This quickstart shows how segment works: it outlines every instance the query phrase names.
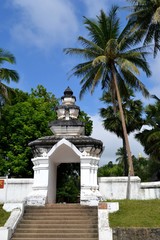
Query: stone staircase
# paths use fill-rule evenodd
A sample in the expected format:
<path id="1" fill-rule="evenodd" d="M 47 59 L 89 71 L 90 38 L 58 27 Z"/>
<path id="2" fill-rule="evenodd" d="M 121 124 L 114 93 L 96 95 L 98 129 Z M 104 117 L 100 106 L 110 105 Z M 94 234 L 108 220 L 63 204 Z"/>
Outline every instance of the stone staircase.
<path id="1" fill-rule="evenodd" d="M 12 240 L 62 240 L 98 240 L 98 212 L 97 207 L 82 206 L 79 204 L 54 204 L 50 205 L 46 205 L 45 207 L 26 207 L 25 212 L 23 218 L 18 225 L 16 230 L 12 237 Z"/>

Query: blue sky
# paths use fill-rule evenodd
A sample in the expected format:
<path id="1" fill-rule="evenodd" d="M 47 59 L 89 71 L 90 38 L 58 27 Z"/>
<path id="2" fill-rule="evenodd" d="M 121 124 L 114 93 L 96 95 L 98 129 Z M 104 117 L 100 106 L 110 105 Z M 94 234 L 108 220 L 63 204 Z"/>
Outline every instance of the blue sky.
<path id="1" fill-rule="evenodd" d="M 62 96 L 65 89 L 68 85 L 73 90 L 74 94 L 77 98 L 77 104 L 87 113 L 91 116 L 94 121 L 94 129 L 93 136 L 104 141 L 105 149 L 103 156 L 102 164 L 115 159 L 114 155 L 117 148 L 121 146 L 121 141 L 103 130 L 98 114 L 99 108 L 103 105 L 99 100 L 101 92 L 99 87 L 92 96 L 88 92 L 80 102 L 78 98 L 80 87 L 79 80 L 73 77 L 68 81 L 69 72 L 79 60 L 75 58 L 68 56 L 63 53 L 63 49 L 67 47 L 73 47 L 77 46 L 77 36 L 86 36 L 86 31 L 83 24 L 83 16 L 90 18 L 94 18 L 99 14 L 100 8 L 107 12 L 113 3 L 123 6 L 127 5 L 126 0 L 118 0 L 114 1 L 106 0 L 24 0 L 6 0 L 1 2 L 0 13 L 0 47 L 8 50 L 13 53 L 16 58 L 17 63 L 13 68 L 17 70 L 20 76 L 20 80 L 18 84 L 11 84 L 10 86 L 18 88 L 24 91 L 30 92 L 31 88 L 36 88 L 37 84 L 42 84 L 46 89 L 54 94 L 58 98 Z M 159 56 L 155 59 L 151 59 L 150 63 L 153 73 L 152 78 L 146 80 L 142 74 L 141 79 L 148 87 L 152 94 L 159 96 L 160 91 L 159 82 Z M 143 150 L 133 139 L 131 135 L 131 141 L 133 150 L 132 153 L 136 155 Z M 123 9 L 120 14 L 123 26 L 126 13 Z"/>

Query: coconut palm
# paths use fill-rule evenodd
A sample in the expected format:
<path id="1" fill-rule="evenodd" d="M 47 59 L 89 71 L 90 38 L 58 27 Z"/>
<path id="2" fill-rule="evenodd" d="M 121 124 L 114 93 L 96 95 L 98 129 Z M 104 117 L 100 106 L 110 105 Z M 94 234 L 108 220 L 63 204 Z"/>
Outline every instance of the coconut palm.
<path id="1" fill-rule="evenodd" d="M 147 53 L 143 48 L 132 49 L 134 42 L 132 38 L 127 34 L 127 30 L 126 28 L 120 33 L 120 24 L 119 19 L 116 14 L 118 6 L 113 6 L 110 11 L 108 16 L 101 10 L 100 14 L 95 20 L 91 20 L 86 17 L 84 21 L 85 26 L 88 31 L 89 35 L 89 39 L 79 36 L 78 41 L 82 44 L 82 48 L 70 48 L 64 49 L 66 54 L 82 56 L 86 61 L 75 66 L 72 70 L 74 75 L 81 78 L 80 82 L 81 86 L 80 97 L 82 97 L 85 92 L 89 90 L 93 93 L 95 88 L 100 82 L 102 87 L 102 88 L 111 93 L 113 101 L 114 103 L 115 96 L 117 97 L 121 119 L 121 121 L 123 128 L 126 146 L 128 158 L 129 168 L 129 174 L 134 176 L 134 172 L 131 154 L 126 127 L 122 106 L 121 102 L 121 98 L 119 89 L 123 90 L 127 89 L 126 84 L 134 89 L 141 90 L 146 97 L 149 94 L 143 83 L 138 79 L 137 74 L 139 74 L 138 68 L 142 69 L 149 77 L 151 73 L 145 57 Z"/>
<path id="2" fill-rule="evenodd" d="M 137 134 L 136 133 L 136 137 L 144 147 L 145 152 L 149 155 L 157 160 L 160 160 L 160 100 L 158 97 L 154 96 L 153 97 L 157 100 L 155 104 L 151 105 L 148 105 L 146 108 L 146 125 L 150 126 L 150 129 L 145 129 L 141 132 Z"/>
<path id="3" fill-rule="evenodd" d="M 154 56 L 156 56 L 158 50 L 160 50 L 160 0 L 129 0 L 127 1 L 134 5 L 128 8 L 133 12 L 128 16 L 129 20 L 129 25 L 131 26 L 132 32 L 137 42 L 140 40 L 144 39 L 144 44 L 147 45 L 153 41 L 154 41 Z"/>
<path id="4" fill-rule="evenodd" d="M 128 173 L 127 160 L 127 156 L 125 142 L 124 133 L 122 127 L 119 109 L 117 99 L 115 99 L 115 109 L 113 109 L 112 104 L 111 97 L 110 93 L 104 93 L 101 99 L 107 107 L 103 108 L 100 109 L 100 114 L 103 119 L 103 125 L 105 129 L 116 134 L 116 135 L 122 139 L 123 147 L 122 149 L 124 158 L 123 164 L 124 168 L 124 175 L 127 175 Z M 130 89 L 128 89 L 128 93 L 126 96 L 122 96 L 122 104 L 126 126 L 127 134 L 131 134 L 130 133 L 135 131 L 136 130 L 140 130 L 144 122 L 142 115 L 143 108 L 142 103 L 140 100 L 135 100 L 134 97 L 133 91 Z"/>
<path id="5" fill-rule="evenodd" d="M 19 78 L 19 77 L 18 73 L 14 70 L 9 69 L 7 68 L 3 68 L 2 65 L 6 63 L 13 64 L 15 64 L 16 63 L 15 58 L 10 52 L 6 51 L 1 48 L 0 49 L 0 96 L 1 100 L 3 97 L 5 100 L 9 100 L 9 97 L 8 92 L 12 89 L 5 84 L 4 83 L 4 82 L 8 84 L 12 81 L 17 82 L 18 82 Z"/>

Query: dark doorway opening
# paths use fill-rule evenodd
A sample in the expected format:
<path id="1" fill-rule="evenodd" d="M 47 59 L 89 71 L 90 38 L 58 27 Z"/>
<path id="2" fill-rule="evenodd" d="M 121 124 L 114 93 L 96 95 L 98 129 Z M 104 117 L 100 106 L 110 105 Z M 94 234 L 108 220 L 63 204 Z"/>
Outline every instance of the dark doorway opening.
<path id="1" fill-rule="evenodd" d="M 61 163 L 57 168 L 57 185 L 56 202 L 59 203 L 79 203 L 80 201 L 80 163 Z"/>

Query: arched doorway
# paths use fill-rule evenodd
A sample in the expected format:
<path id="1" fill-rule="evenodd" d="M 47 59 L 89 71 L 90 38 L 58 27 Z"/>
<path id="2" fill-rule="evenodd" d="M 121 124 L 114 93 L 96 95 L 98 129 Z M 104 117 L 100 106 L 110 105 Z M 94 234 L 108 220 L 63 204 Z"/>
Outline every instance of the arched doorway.
<path id="1" fill-rule="evenodd" d="M 81 154 L 79 150 L 71 143 L 65 139 L 63 139 L 60 141 L 55 145 L 53 147 L 49 153 L 48 155 L 49 157 L 49 168 L 48 187 L 48 203 L 55 203 L 56 201 L 57 175 L 57 168 L 60 164 L 65 163 L 79 163 L 80 165 L 80 160 Z"/>
<path id="2" fill-rule="evenodd" d="M 80 203 L 80 163 L 61 163 L 61 164 L 57 166 L 57 178 L 56 197 L 56 203 Z"/>

